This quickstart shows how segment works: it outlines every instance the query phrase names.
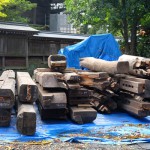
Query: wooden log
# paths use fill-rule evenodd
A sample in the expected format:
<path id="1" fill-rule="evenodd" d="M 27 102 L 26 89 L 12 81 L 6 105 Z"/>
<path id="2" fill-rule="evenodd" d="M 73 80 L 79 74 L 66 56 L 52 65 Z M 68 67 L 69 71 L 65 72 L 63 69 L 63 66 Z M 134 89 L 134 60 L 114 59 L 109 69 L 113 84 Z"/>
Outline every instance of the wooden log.
<path id="1" fill-rule="evenodd" d="M 65 119 L 66 121 L 67 117 L 67 109 L 66 108 L 54 109 L 44 109 L 41 104 L 40 102 L 36 103 L 38 104 L 38 108 L 40 113 L 41 119 L 42 120 L 52 120 L 50 119 L 62 120 L 63 119 L 64 120 Z"/>
<path id="2" fill-rule="evenodd" d="M 4 108 L 9 109 L 13 107 L 15 100 L 15 72 L 11 70 L 7 70 L 9 71 L 4 71 L 1 76 L 0 79 L 0 108 Z"/>
<path id="3" fill-rule="evenodd" d="M 5 109 L 1 108 L 0 111 L 0 127 L 6 127 L 10 125 L 11 117 L 11 109 Z"/>
<path id="4" fill-rule="evenodd" d="M 73 72 L 74 73 L 64 73 L 64 80 L 68 83 L 78 83 L 80 80 L 80 76 L 77 74 Z"/>
<path id="5" fill-rule="evenodd" d="M 38 92 L 39 98 L 38 98 L 41 104 L 44 109 L 55 109 L 66 108 L 67 102 L 66 93 L 62 92 L 51 92 L 51 90 L 43 89 L 41 86 L 37 85 L 38 87 Z"/>
<path id="6" fill-rule="evenodd" d="M 129 69 L 129 65 L 128 61 L 106 61 L 101 59 L 91 58 L 93 57 L 88 57 L 86 58 L 82 58 L 80 62 L 80 64 L 81 66 L 89 69 L 93 71 L 97 71 L 106 72 L 110 74 L 123 73 L 128 73 Z"/>
<path id="7" fill-rule="evenodd" d="M 17 129 L 21 134 L 28 135 L 34 135 L 36 131 L 36 113 L 34 108 L 32 104 L 19 104 L 18 109 L 17 120 L 17 124 L 16 122 Z"/>
<path id="8" fill-rule="evenodd" d="M 18 94 L 20 102 L 27 103 L 32 103 L 36 101 L 38 97 L 38 89 L 35 83 L 31 78 L 28 72 L 17 72 L 17 82 Z"/>
<path id="9" fill-rule="evenodd" d="M 65 70 L 66 68 L 66 57 L 64 55 L 60 55 L 56 54 L 58 55 L 50 55 L 48 58 L 48 65 L 50 69 L 51 67 L 51 70 L 56 71 L 60 71 L 61 72 Z"/>
<path id="10" fill-rule="evenodd" d="M 70 107 L 69 112 L 72 120 L 77 123 L 80 124 L 88 123 L 93 122 L 96 118 L 97 114 L 96 110 L 92 109 L 94 108 L 88 107 Z"/>

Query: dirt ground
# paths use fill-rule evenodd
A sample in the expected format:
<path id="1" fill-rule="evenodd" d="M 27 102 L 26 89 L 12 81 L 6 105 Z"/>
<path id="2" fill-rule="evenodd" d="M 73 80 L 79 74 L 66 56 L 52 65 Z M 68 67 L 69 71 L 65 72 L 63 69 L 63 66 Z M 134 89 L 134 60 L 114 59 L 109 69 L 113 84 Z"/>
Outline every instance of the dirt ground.
<path id="1" fill-rule="evenodd" d="M 150 150 L 150 143 L 142 143 L 130 145 L 109 145 L 90 143 L 86 144 L 78 143 L 60 142 L 61 141 L 57 140 L 52 142 L 51 141 L 33 142 L 20 143 L 20 142 L 5 143 L 5 142 L 0 144 L 0 150 Z"/>

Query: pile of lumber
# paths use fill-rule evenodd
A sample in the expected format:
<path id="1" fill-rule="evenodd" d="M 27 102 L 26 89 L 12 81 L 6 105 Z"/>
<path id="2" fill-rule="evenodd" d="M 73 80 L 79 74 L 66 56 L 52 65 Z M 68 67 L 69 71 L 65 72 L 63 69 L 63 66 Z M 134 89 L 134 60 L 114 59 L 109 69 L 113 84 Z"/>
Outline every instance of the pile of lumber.
<path id="1" fill-rule="evenodd" d="M 117 75 L 114 77 L 118 78 L 118 81 L 120 89 L 118 93 L 117 92 L 118 96 L 116 98 L 118 103 L 118 107 L 123 109 L 124 110 L 125 110 L 131 114 L 138 117 L 145 117 L 150 115 L 150 80 L 146 79 L 139 78 L 129 75 Z"/>
<path id="2" fill-rule="evenodd" d="M 18 97 L 16 99 L 17 118 L 17 124 L 16 122 L 17 130 L 22 134 L 27 135 L 31 135 L 35 134 L 36 130 L 36 114 L 33 103 L 37 100 L 38 94 L 38 89 L 35 83 L 30 76 L 28 72 L 17 72 L 17 93 Z"/>
<path id="3" fill-rule="evenodd" d="M 150 80 L 150 59 L 148 58 L 141 57 L 137 56 L 127 55 L 123 55 L 119 57 L 119 61 L 128 61 L 129 63 L 129 74 L 137 76 L 143 78 L 149 78 Z"/>
<path id="4" fill-rule="evenodd" d="M 8 71 L 4 71 L 0 77 L 0 126 L 8 126 L 10 125 L 11 117 L 11 111 L 15 103 L 15 72 L 12 70 L 6 70 Z"/>
<path id="5" fill-rule="evenodd" d="M 68 89 L 67 92 L 67 96 L 69 112 L 71 119 L 75 122 L 79 124 L 82 124 L 91 122 L 96 119 L 97 114 L 96 110 L 93 109 L 90 104 L 91 101 L 92 91 L 86 88 L 79 84 L 80 82 L 80 77 L 77 73 L 73 72 L 69 72 L 71 73 L 64 73 L 64 79 Z"/>
<path id="6" fill-rule="evenodd" d="M 57 56 L 53 57 L 54 56 L 49 56 L 48 60 L 50 68 L 37 68 L 34 72 L 35 81 L 38 87 L 38 100 L 37 102 L 39 110 L 41 117 L 42 120 L 57 119 L 66 119 L 67 117 L 67 101 L 66 92 L 67 88 L 65 82 L 64 84 L 63 74 L 59 72 L 55 72 L 52 70 L 60 70 L 62 71 L 64 66 L 64 60 L 61 62 L 62 61 L 58 61 L 58 63 L 57 65 L 57 61 L 53 62 L 55 60 L 60 60 L 61 60 L 62 56 L 60 55 Z M 56 69 L 55 68 L 55 66 L 57 66 Z M 63 60 L 64 58 L 64 56 L 63 55 Z"/>
<path id="7" fill-rule="evenodd" d="M 91 94 L 92 101 L 90 102 L 95 109 L 99 112 L 104 113 L 109 113 L 117 108 L 117 104 L 116 103 L 112 98 L 115 94 L 110 88 L 112 84 L 112 82 L 111 77 L 107 74 L 109 73 L 103 72 L 99 72 L 83 71 L 79 71 L 78 74 L 79 75 L 81 79 L 79 84 L 93 91 L 92 96 Z"/>

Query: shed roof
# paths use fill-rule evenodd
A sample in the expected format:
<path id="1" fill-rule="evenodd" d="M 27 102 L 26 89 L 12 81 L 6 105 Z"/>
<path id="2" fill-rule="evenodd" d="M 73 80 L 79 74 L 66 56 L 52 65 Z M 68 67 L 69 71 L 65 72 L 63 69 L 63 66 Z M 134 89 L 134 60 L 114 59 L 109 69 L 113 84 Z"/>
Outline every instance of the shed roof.
<path id="1" fill-rule="evenodd" d="M 27 33 L 28 34 L 29 33 L 34 34 L 39 32 L 39 31 L 31 27 L 30 27 L 26 24 L 17 23 L 7 22 L 0 22 L 0 32 L 7 32 L 14 33 L 14 34 L 19 32 L 22 33 Z"/>
<path id="2" fill-rule="evenodd" d="M 41 32 L 36 35 L 34 35 L 34 37 L 45 38 L 61 39 L 68 39 L 79 40 L 83 40 L 87 38 L 88 38 L 88 36 L 75 34 L 71 34 L 58 32 Z"/>

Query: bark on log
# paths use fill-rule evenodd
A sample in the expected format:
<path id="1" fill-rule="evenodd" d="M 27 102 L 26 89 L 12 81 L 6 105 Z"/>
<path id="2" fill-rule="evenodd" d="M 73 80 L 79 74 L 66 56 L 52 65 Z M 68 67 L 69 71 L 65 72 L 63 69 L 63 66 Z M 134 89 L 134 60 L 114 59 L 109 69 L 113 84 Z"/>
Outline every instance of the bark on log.
<path id="1" fill-rule="evenodd" d="M 61 72 L 65 70 L 66 68 L 66 57 L 63 55 L 50 55 L 48 58 L 48 65 L 50 69 L 51 67 L 51 70 L 56 71 L 60 71 Z"/>
<path id="2" fill-rule="evenodd" d="M 0 127 L 5 127 L 10 125 L 11 117 L 11 109 L 5 109 L 1 108 L 0 111 Z"/>
<path id="3" fill-rule="evenodd" d="M 93 57 L 88 57 L 86 58 L 82 58 L 80 62 L 80 64 L 81 66 L 89 69 L 93 71 L 97 71 L 106 72 L 110 74 L 123 73 L 128 73 L 129 69 L 129 63 L 126 61 L 106 61 L 101 59 L 91 58 Z"/>
<path id="4" fill-rule="evenodd" d="M 17 85 L 18 91 L 19 101 L 25 103 L 32 103 L 36 101 L 38 97 L 38 89 L 35 83 L 31 78 L 28 72 L 17 72 Z"/>
<path id="5" fill-rule="evenodd" d="M 19 104 L 18 108 L 17 121 L 17 125 L 16 123 L 17 129 L 21 134 L 28 135 L 34 135 L 36 131 L 36 113 L 34 108 L 32 104 Z"/>
<path id="6" fill-rule="evenodd" d="M 88 123 L 93 122 L 96 118 L 97 114 L 96 110 L 92 109 L 94 108 L 88 107 L 70 107 L 70 111 L 69 112 L 72 120 L 77 123 L 80 124 Z"/>
<path id="7" fill-rule="evenodd" d="M 38 87 L 38 92 L 39 98 L 38 98 L 41 104 L 44 109 L 59 109 L 66 108 L 67 102 L 66 93 L 62 92 L 52 92 L 49 90 L 43 89 L 41 86 L 37 85 Z"/>
<path id="8" fill-rule="evenodd" d="M 11 70 L 7 70 L 9 71 L 4 71 L 1 76 L 0 79 L 0 108 L 4 108 L 9 109 L 13 107 L 15 100 L 15 72 Z"/>

